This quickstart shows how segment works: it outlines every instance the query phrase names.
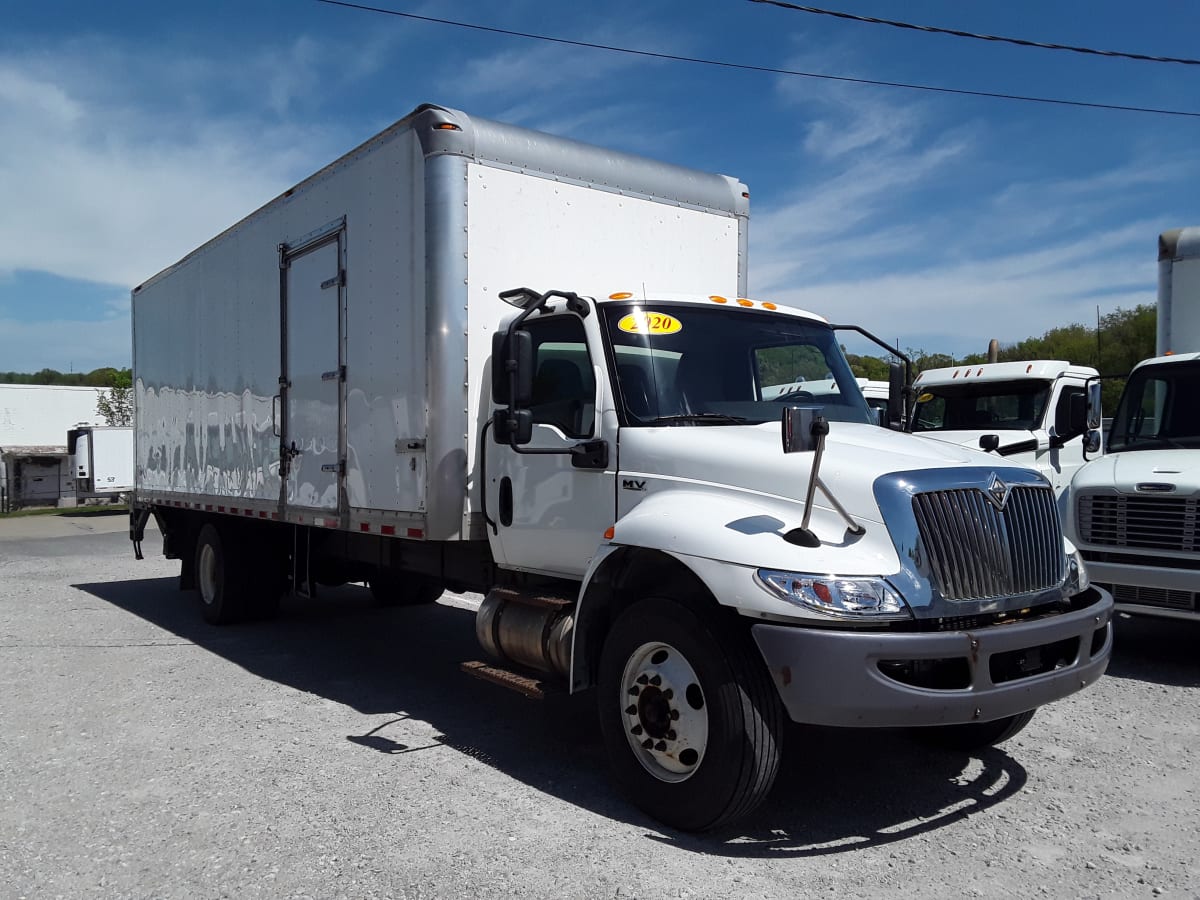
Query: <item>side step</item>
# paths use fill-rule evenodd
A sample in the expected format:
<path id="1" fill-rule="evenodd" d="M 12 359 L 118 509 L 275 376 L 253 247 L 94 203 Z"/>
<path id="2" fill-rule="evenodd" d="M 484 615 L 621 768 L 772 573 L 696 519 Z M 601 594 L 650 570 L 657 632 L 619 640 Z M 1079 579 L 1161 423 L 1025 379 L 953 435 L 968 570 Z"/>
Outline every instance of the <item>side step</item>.
<path id="1" fill-rule="evenodd" d="M 565 693 L 565 688 L 557 683 L 543 680 L 479 661 L 462 662 L 460 667 L 462 671 L 477 678 L 517 692 L 530 699 L 537 700 L 544 700 L 548 697 Z"/>

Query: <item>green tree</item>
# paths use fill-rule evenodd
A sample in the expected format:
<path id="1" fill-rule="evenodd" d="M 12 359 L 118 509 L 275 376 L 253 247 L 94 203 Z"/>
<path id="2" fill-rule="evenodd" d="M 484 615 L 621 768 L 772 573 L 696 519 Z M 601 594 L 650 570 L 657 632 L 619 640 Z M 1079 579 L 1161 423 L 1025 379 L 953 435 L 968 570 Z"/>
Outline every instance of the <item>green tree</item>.
<path id="1" fill-rule="evenodd" d="M 133 397 L 131 369 L 112 370 L 107 391 L 98 391 L 97 410 L 109 426 L 130 426 L 133 420 Z"/>

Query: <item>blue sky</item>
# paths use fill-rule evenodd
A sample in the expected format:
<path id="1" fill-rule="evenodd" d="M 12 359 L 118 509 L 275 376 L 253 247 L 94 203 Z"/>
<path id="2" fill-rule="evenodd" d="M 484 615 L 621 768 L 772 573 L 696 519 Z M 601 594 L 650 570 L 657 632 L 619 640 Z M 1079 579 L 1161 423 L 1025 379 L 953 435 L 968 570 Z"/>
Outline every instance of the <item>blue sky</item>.
<path id="1" fill-rule="evenodd" d="M 908 348 L 959 355 L 984 350 L 990 337 L 1007 343 L 1155 299 L 1155 237 L 1164 229 L 1200 224 L 1200 120 L 920 92 L 676 62 L 493 34 L 337 7 L 310 0 L 170 3 L 65 1 L 8 6 L 0 33 L 0 370 L 82 370 L 130 363 L 128 290 L 285 189 L 425 101 L 740 178 L 751 187 L 750 294 L 859 324 Z M 424 3 L 377 1 L 389 9 L 580 41 L 774 68 L 985 91 L 1200 112 L 1200 67 L 1101 58 L 913 32 L 790 11 L 747 0 L 623 0 L 590 5 L 529 0 Z M 823 8 L 991 34 L 1165 56 L 1200 56 L 1200 4 L 1169 0 L 1149 12 L 1123 0 L 969 3 L 946 0 L 829 0 Z"/>

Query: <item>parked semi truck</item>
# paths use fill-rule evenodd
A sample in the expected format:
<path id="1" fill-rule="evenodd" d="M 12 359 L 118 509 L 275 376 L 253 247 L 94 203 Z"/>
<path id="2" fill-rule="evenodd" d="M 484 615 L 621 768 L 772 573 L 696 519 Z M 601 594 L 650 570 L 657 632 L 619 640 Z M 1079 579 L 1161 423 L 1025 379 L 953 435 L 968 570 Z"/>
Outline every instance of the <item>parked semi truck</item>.
<path id="1" fill-rule="evenodd" d="M 1167 617 L 1200 618 L 1200 540 L 1195 526 L 1200 506 L 1200 321 L 1200 226 L 1165 231 L 1158 239 L 1159 278 L 1158 287 L 1156 356 L 1138 364 L 1128 377 L 1107 438 L 1107 455 L 1081 468 L 1072 481 L 1069 532 L 1089 562 L 1095 578 L 1110 588 L 1121 610 Z"/>
<path id="2" fill-rule="evenodd" d="M 425 105 L 132 291 L 137 474 L 130 533 L 138 555 L 149 516 L 162 532 L 165 556 L 181 560 L 181 587 L 197 589 L 205 617 L 216 624 L 273 612 L 286 590 L 310 593 L 321 583 L 364 581 L 381 604 L 428 603 L 446 589 L 484 592 L 474 628 L 490 660 L 464 662 L 470 673 L 536 697 L 558 686 L 575 694 L 593 687 L 615 780 L 641 809 L 679 829 L 706 829 L 749 812 L 777 777 L 784 720 L 839 726 L 922 726 L 924 735 L 965 746 L 995 743 L 1023 728 L 1038 707 L 1094 683 L 1108 663 L 1111 597 L 1090 585 L 1077 553 L 1063 541 L 1052 489 L 1039 474 L 980 453 L 880 427 L 850 371 L 831 324 L 815 314 L 745 297 L 748 190 L 739 182 Z M 770 398 L 763 388 L 797 376 L 835 381 L 839 390 Z"/>
<path id="3" fill-rule="evenodd" d="M 912 432 L 926 437 L 986 449 L 1018 465 L 1034 468 L 1047 478 L 1060 498 L 1064 496 L 1076 470 L 1101 450 L 1100 432 L 1088 422 L 1100 422 L 1100 409 L 1088 410 L 1089 386 L 1100 376 L 1096 369 L 1053 359 L 956 366 L 926 370 L 914 380 L 916 398 L 911 423 Z"/>
<path id="4" fill-rule="evenodd" d="M 67 447 L 77 499 L 115 499 L 133 489 L 134 451 L 133 428 L 129 426 L 103 426 L 80 424 L 67 432 Z"/>

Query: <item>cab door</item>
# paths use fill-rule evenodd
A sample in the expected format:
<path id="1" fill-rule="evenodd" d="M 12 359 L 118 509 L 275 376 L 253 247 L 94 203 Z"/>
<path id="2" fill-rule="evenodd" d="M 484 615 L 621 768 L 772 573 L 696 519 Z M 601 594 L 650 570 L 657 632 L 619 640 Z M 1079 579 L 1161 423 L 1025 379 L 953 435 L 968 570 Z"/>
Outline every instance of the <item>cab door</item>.
<path id="1" fill-rule="evenodd" d="M 606 388 L 597 382 L 597 356 L 589 347 L 584 321 L 573 313 L 536 317 L 521 326 L 532 334 L 533 353 L 532 439 L 519 450 L 560 451 L 528 453 L 488 440 L 484 452 L 488 454 L 487 506 L 496 530 L 488 529 L 495 557 L 506 567 L 552 575 L 582 577 L 605 532 L 615 522 L 615 434 L 606 435 L 596 411 Z M 607 464 L 578 467 L 569 448 L 595 440 L 608 441 Z"/>

